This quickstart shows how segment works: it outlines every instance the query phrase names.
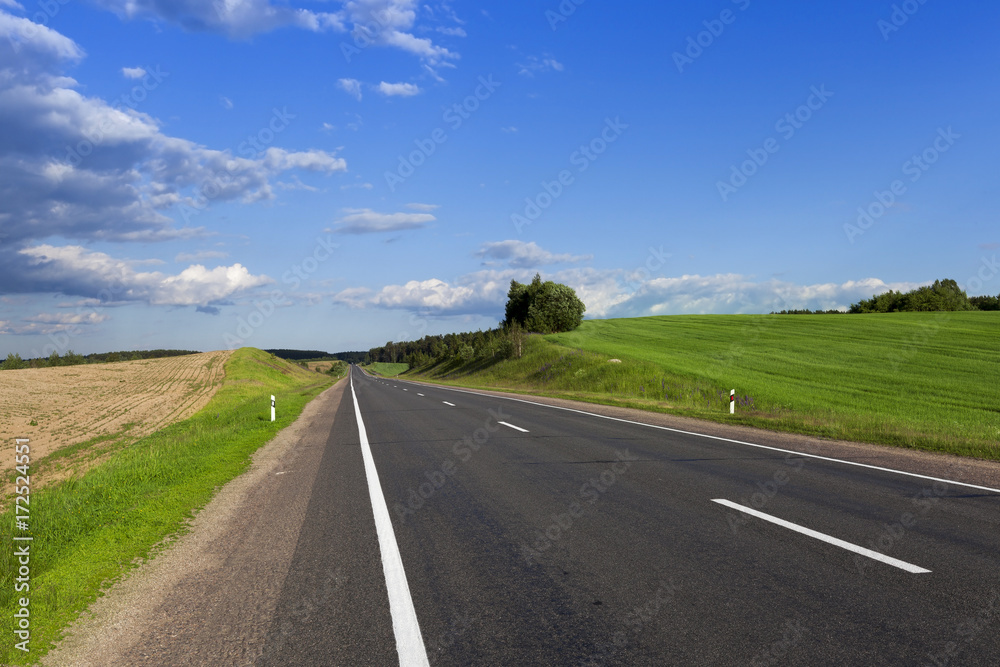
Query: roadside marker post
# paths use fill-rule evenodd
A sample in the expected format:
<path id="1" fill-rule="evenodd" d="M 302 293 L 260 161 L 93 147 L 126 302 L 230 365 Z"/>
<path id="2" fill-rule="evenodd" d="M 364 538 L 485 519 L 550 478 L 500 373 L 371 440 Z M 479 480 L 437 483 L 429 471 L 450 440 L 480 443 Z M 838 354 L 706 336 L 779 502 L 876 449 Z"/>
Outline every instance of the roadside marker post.
<path id="1" fill-rule="evenodd" d="M 275 420 L 275 396 L 271 394 L 271 421 L 274 422 Z"/>
<path id="2" fill-rule="evenodd" d="M 735 389 L 731 390 L 729 408 L 730 406 L 730 414 L 734 414 L 735 410 Z"/>

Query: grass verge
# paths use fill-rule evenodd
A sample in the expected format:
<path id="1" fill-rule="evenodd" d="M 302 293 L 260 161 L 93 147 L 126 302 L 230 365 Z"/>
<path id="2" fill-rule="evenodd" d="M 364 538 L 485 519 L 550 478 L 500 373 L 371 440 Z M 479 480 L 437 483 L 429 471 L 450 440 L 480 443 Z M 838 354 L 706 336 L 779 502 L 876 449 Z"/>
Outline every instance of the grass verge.
<path id="1" fill-rule="evenodd" d="M 908 313 L 838 316 L 677 316 L 585 321 L 576 331 L 548 336 L 528 336 L 522 359 L 502 361 L 445 362 L 414 370 L 410 376 L 465 386 L 576 399 L 838 439 L 887 444 L 1000 460 L 1000 388 L 995 381 L 1000 371 L 1000 313 L 976 312 L 968 313 Z M 739 397 L 735 415 L 729 415 L 729 391 L 735 388 Z"/>
<path id="2" fill-rule="evenodd" d="M 115 581 L 184 530 L 189 519 L 212 498 L 217 489 L 247 469 L 251 454 L 295 420 L 307 403 L 334 380 L 290 364 L 257 349 L 245 348 L 236 351 L 225 364 L 226 379 L 206 407 L 191 417 L 135 442 L 79 477 L 72 478 L 37 491 L 30 496 L 29 532 L 17 531 L 17 535 L 31 535 L 28 591 L 14 592 L 19 564 L 13 554 L 14 510 L 6 510 L 0 519 L 0 607 L 7 626 L 0 644 L 0 663 L 16 665 L 33 664 L 58 641 L 64 628 Z M 15 648 L 12 621 L 21 597 L 30 598 L 30 654 Z M 277 420 L 270 422 L 270 394 L 276 395 Z"/>
<path id="3" fill-rule="evenodd" d="M 410 365 L 404 363 L 389 363 L 377 362 L 369 365 L 365 366 L 365 370 L 384 377 L 394 377 L 408 370 Z"/>

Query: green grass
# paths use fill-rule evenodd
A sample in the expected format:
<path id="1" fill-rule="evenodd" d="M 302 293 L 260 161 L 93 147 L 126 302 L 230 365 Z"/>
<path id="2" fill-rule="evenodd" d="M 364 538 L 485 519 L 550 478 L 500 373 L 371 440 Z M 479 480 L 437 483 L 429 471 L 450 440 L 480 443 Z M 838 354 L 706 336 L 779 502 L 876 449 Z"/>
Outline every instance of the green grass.
<path id="1" fill-rule="evenodd" d="M 133 443 L 83 475 L 31 493 L 29 523 L 32 537 L 30 563 L 31 654 L 13 648 L 12 620 L 17 598 L 27 594 L 14 592 L 16 563 L 12 557 L 13 510 L 6 511 L 0 519 L 0 609 L 5 621 L 0 651 L 0 664 L 32 664 L 60 637 L 60 632 L 109 585 L 164 543 L 164 539 L 182 532 L 193 513 L 205 505 L 217 490 L 247 468 L 251 454 L 297 417 L 307 402 L 334 380 L 300 368 L 251 347 L 235 351 L 225 364 L 226 379 L 206 407 L 190 418 Z M 277 421 L 270 423 L 270 394 L 276 395 Z"/>
<path id="2" fill-rule="evenodd" d="M 964 313 L 907 313 L 837 316 L 677 316 L 585 321 L 575 332 L 527 338 L 524 358 L 497 363 L 441 364 L 419 370 L 424 377 L 485 388 L 491 387 L 669 412 L 729 423 L 737 423 L 835 438 L 944 451 L 1000 460 L 1000 312 Z M 735 417 L 728 414 L 729 390 L 735 388 L 740 398 Z"/>
<path id="3" fill-rule="evenodd" d="M 385 377 L 394 377 L 410 369 L 407 363 L 388 363 L 376 362 L 364 367 L 366 370 Z"/>

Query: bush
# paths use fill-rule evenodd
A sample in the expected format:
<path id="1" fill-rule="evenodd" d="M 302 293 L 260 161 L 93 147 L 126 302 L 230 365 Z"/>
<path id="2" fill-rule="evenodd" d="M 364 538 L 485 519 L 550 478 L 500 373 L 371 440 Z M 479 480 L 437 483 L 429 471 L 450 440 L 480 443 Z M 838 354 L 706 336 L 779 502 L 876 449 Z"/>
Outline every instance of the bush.
<path id="1" fill-rule="evenodd" d="M 508 300 L 505 310 L 504 327 L 519 325 L 530 331 L 542 333 L 558 333 L 572 330 L 579 326 L 586 308 L 573 289 L 565 285 L 549 281 L 542 282 L 540 275 L 536 274 L 531 283 L 527 285 L 512 280 L 508 294 Z"/>
<path id="2" fill-rule="evenodd" d="M 0 365 L 0 369 L 5 370 L 12 370 L 26 368 L 28 367 L 27 362 L 23 361 L 19 354 L 15 353 L 10 353 L 2 365 Z"/>

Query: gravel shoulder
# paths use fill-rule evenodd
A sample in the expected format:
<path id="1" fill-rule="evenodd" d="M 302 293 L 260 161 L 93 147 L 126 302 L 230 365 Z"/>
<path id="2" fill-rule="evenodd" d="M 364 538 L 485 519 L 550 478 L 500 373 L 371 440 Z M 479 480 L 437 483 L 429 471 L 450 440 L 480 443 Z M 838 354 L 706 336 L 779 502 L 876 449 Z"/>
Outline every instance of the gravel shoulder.
<path id="1" fill-rule="evenodd" d="M 342 380 L 310 402 L 297 420 L 256 453 L 249 470 L 222 488 L 212 501 L 192 520 L 189 531 L 114 586 L 68 629 L 64 640 L 39 663 L 47 666 L 101 667 L 111 665 L 251 665 L 260 657 L 305 515 L 315 477 L 336 412 L 347 383 Z"/>

